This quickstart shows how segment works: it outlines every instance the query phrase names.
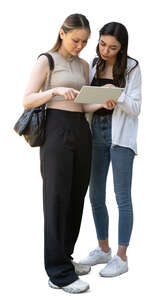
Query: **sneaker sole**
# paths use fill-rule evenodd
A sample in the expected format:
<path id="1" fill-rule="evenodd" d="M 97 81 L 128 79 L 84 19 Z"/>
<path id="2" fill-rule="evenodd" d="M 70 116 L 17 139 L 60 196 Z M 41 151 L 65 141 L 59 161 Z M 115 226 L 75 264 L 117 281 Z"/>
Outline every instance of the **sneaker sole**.
<path id="1" fill-rule="evenodd" d="M 88 285 L 85 289 L 81 290 L 76 290 L 76 291 L 64 288 L 65 287 L 59 287 L 55 285 L 50 281 L 49 280 L 48 284 L 50 288 L 57 289 L 61 289 L 66 292 L 69 293 L 74 294 L 83 293 L 87 291 L 88 289 L 89 291 L 90 286 Z"/>
<path id="2" fill-rule="evenodd" d="M 90 287 L 88 285 L 85 289 L 81 290 L 75 290 L 77 291 L 73 290 L 71 290 L 67 289 L 66 291 L 66 288 L 63 287 L 62 289 L 66 292 L 72 294 L 76 294 L 83 293 L 89 290 Z"/>
<path id="3" fill-rule="evenodd" d="M 127 270 L 122 272 L 121 272 L 114 275 L 105 275 L 100 273 L 98 274 L 102 277 L 108 277 L 108 278 L 112 277 L 116 277 L 121 275 L 129 271 Z"/>
<path id="4" fill-rule="evenodd" d="M 61 287 L 59 287 L 54 284 L 50 281 L 48 281 L 48 284 L 50 288 L 57 289 L 61 289 Z"/>

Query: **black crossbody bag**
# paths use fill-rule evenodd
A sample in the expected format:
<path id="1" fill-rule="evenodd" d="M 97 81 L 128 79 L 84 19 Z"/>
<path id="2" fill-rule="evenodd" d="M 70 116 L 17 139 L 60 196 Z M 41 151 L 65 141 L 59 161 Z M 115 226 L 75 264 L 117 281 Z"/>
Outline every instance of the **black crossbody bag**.
<path id="1" fill-rule="evenodd" d="M 43 145 L 43 144 L 45 140 L 45 130 L 46 110 L 46 105 L 44 104 L 39 107 L 34 108 L 26 110 L 25 110 L 16 123 L 14 127 L 14 129 L 20 136 L 23 135 L 25 139 L 31 147 L 35 147 Z M 50 74 L 52 73 L 51 72 L 54 68 L 54 61 L 52 57 L 49 53 L 43 53 L 38 56 L 39 58 L 42 54 L 43 55 L 47 56 L 49 64 L 50 70 Z"/>

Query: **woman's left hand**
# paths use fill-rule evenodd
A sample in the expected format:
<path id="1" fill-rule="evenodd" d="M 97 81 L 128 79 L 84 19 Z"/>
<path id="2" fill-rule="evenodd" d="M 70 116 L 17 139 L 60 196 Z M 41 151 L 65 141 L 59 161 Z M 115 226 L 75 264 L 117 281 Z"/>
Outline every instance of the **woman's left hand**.
<path id="1" fill-rule="evenodd" d="M 103 108 L 111 110 L 114 109 L 115 105 L 116 107 L 117 101 L 113 99 L 109 99 L 108 101 L 107 99 L 105 104 L 102 104 L 102 106 Z"/>

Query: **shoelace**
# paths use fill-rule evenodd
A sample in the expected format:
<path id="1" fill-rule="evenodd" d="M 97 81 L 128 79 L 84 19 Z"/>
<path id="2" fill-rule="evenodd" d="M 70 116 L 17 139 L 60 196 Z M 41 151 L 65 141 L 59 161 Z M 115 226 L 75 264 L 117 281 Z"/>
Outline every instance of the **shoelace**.
<path id="1" fill-rule="evenodd" d="M 109 261 L 108 265 L 113 265 L 117 268 L 120 267 L 120 263 L 118 259 L 116 258 L 118 257 L 113 257 L 111 261 Z"/>
<path id="2" fill-rule="evenodd" d="M 99 253 L 101 251 L 98 249 L 96 249 L 92 251 L 88 254 L 91 256 L 93 256 L 95 254 Z"/>

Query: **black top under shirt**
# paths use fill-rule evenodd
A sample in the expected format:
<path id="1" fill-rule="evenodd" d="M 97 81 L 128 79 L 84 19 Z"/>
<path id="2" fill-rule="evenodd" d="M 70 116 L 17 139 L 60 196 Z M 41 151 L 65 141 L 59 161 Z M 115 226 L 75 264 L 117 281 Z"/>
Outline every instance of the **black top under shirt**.
<path id="1" fill-rule="evenodd" d="M 102 86 L 106 84 L 114 84 L 113 79 L 103 78 L 96 78 L 94 77 L 91 83 L 91 86 Z M 98 115 L 103 116 L 108 115 L 112 115 L 113 111 L 114 110 L 110 110 L 103 108 L 101 108 L 94 112 L 94 115 Z"/>

